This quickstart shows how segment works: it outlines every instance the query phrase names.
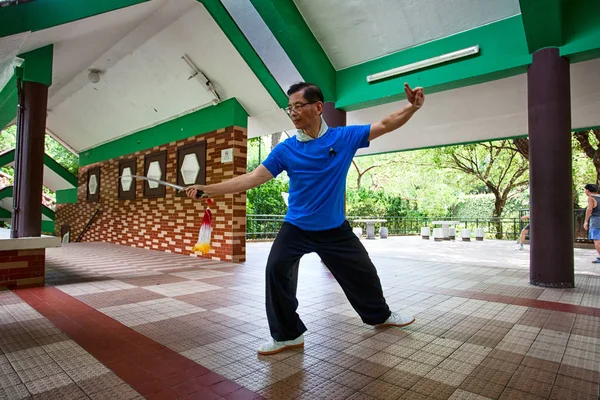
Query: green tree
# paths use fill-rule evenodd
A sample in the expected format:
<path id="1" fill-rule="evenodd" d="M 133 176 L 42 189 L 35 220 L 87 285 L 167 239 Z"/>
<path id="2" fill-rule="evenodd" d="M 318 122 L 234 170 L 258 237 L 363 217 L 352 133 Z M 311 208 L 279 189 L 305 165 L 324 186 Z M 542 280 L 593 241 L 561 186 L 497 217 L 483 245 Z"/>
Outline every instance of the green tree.
<path id="1" fill-rule="evenodd" d="M 410 151 L 379 155 L 355 157 L 354 161 L 359 168 L 351 168 L 348 175 L 347 184 L 347 193 L 357 189 L 358 171 L 364 172 L 360 180 L 361 184 L 360 189 L 364 188 L 370 191 L 377 192 L 382 191 L 389 195 L 388 199 L 400 199 L 407 204 L 411 204 L 409 208 L 419 215 L 430 216 L 444 216 L 450 214 L 463 193 L 463 182 L 468 178 L 463 174 L 450 170 L 446 170 L 442 173 L 434 162 L 434 150 L 426 150 Z M 351 202 L 360 198 L 347 196 L 347 208 L 354 208 Z M 373 164 L 378 167 L 369 169 Z"/>
<path id="2" fill-rule="evenodd" d="M 494 197 L 493 217 L 500 218 L 509 199 L 513 198 L 527 188 L 529 182 L 528 173 L 528 162 L 518 150 L 513 142 L 508 140 L 457 146 L 438 149 L 439 156 L 438 161 L 438 166 L 460 171 L 481 182 Z"/>
<path id="3" fill-rule="evenodd" d="M 592 183 L 600 184 L 600 129 L 573 132 L 571 141 L 572 153 L 572 168 L 573 184 L 572 193 L 573 205 L 575 209 L 580 208 L 580 204 L 585 204 L 586 200 L 583 188 L 585 184 Z M 529 142 L 528 138 L 513 139 L 516 151 L 529 160 Z"/>
<path id="4" fill-rule="evenodd" d="M 78 167 L 79 167 L 77 155 L 72 153 L 61 144 L 49 135 L 45 135 L 45 153 L 56 161 L 64 167 L 70 172 L 74 175 L 78 175 Z"/>
<path id="5" fill-rule="evenodd" d="M 288 192 L 289 188 L 289 183 L 277 178 L 269 181 L 257 187 L 247 191 L 247 214 L 272 215 L 282 215 L 286 213 L 287 208 L 281 194 L 283 192 Z"/>
<path id="6" fill-rule="evenodd" d="M 55 160 L 73 174 L 78 175 L 78 157 L 67 149 L 57 141 L 47 134 L 45 137 L 45 153 Z M 16 125 L 13 125 L 1 131 L 0 138 L 0 152 L 3 152 L 15 149 L 16 145 Z M 55 193 L 45 186 L 43 188 L 43 197 L 42 202 L 47 206 L 53 208 L 55 203 Z M 14 168 L 9 166 L 5 166 L 1 168 L 2 173 L 5 174 L 11 185 L 14 175 Z"/>

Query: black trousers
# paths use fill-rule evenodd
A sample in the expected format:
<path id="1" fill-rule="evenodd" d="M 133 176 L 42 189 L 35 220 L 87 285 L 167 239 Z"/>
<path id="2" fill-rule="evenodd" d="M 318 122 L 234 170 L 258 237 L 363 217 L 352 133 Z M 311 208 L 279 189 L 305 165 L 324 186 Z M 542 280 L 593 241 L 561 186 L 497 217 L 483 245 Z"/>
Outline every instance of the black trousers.
<path id="1" fill-rule="evenodd" d="M 391 314 L 383 295 L 381 284 L 375 268 L 369 257 L 367 252 L 346 220 L 340 227 L 324 231 L 306 231 L 288 223 L 283 224 L 273 244 L 266 267 L 266 309 L 271 334 L 274 339 L 280 341 L 295 339 L 307 330 L 297 313 L 298 302 L 296 297 L 299 263 L 302 256 L 312 252 L 317 253 L 339 283 L 349 301 L 364 323 L 371 325 L 383 323 Z"/>

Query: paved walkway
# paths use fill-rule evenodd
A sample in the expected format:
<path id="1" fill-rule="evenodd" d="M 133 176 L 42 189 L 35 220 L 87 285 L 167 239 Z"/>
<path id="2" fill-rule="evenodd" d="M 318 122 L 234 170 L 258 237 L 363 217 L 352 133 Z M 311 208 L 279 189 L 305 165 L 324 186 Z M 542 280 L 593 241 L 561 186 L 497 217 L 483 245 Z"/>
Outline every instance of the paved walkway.
<path id="1" fill-rule="evenodd" d="M 361 323 L 333 278 L 315 255 L 306 255 L 301 264 L 298 293 L 301 316 L 308 328 L 305 349 L 266 357 L 256 355 L 256 347 L 269 337 L 264 310 L 264 263 L 271 243 L 248 243 L 248 262 L 239 265 L 99 243 L 70 245 L 48 251 L 47 287 L 0 294 L 0 398 L 93 398 L 306 399 L 598 399 L 600 376 L 600 274 L 593 263 L 594 251 L 577 249 L 577 289 L 551 290 L 528 285 L 527 252 L 515 252 L 513 243 L 488 241 L 481 243 L 434 243 L 415 238 L 391 238 L 387 240 L 364 241 L 380 273 L 387 301 L 393 309 L 414 314 L 418 321 L 406 329 L 375 329 Z"/>

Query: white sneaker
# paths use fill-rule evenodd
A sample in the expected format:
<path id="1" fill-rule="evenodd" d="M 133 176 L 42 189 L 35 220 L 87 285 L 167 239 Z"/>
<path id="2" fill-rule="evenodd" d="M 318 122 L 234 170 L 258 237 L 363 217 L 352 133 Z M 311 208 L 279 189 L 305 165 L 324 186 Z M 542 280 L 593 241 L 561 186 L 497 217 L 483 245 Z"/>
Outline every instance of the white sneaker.
<path id="1" fill-rule="evenodd" d="M 523 250 L 523 246 L 522 244 L 518 244 L 515 249 L 516 250 Z"/>
<path id="2" fill-rule="evenodd" d="M 271 338 L 271 341 L 264 344 L 259 347 L 258 353 L 262 355 L 270 355 L 278 353 L 287 349 L 300 348 L 304 346 L 304 336 L 302 335 L 297 338 L 293 340 L 285 341 L 277 341 Z"/>
<path id="3" fill-rule="evenodd" d="M 398 314 L 393 311 L 390 316 L 384 323 L 375 326 L 382 327 L 389 326 L 402 327 L 407 326 L 411 324 L 415 321 L 415 318 L 411 316 Z"/>

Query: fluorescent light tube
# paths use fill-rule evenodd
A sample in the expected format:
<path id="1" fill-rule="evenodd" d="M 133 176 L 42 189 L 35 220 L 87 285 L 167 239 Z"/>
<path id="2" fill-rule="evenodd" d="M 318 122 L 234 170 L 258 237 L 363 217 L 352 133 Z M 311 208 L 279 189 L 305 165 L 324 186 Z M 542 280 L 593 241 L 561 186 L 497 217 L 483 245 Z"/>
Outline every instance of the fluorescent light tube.
<path id="1" fill-rule="evenodd" d="M 479 53 L 479 44 L 471 47 L 463 49 L 450 53 L 445 54 L 428 59 L 409 64 L 382 72 L 367 76 L 367 82 L 372 82 L 392 77 L 398 75 L 446 62 Z"/>

